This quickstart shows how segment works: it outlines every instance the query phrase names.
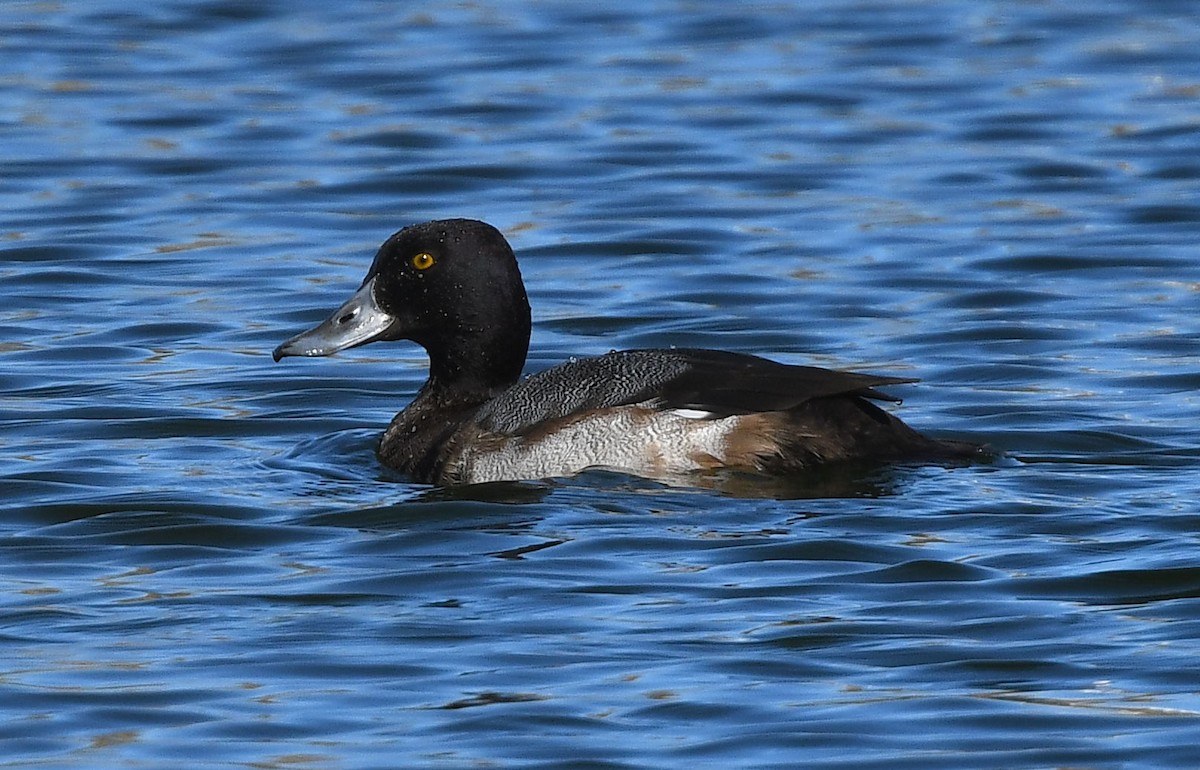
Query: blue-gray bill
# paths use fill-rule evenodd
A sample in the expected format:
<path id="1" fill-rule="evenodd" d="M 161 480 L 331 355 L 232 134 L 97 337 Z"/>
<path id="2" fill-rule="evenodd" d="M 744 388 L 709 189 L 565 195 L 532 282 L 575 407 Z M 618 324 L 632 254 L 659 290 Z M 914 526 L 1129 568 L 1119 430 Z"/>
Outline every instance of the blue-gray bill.
<path id="1" fill-rule="evenodd" d="M 287 356 L 327 356 L 346 349 L 371 342 L 379 338 L 391 325 L 395 319 L 379 307 L 374 294 L 375 279 L 371 278 L 347 301 L 318 326 L 298 334 L 281 343 L 272 353 L 274 360 L 278 361 Z"/>

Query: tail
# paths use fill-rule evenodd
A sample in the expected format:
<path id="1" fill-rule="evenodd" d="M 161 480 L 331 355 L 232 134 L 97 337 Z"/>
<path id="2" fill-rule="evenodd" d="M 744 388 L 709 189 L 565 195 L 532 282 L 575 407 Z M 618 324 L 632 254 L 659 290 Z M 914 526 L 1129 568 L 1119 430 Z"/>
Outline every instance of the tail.
<path id="1" fill-rule="evenodd" d="M 780 452 L 763 465 L 781 465 L 783 469 L 800 469 L 833 462 L 907 463 L 962 463 L 986 460 L 994 454 L 984 446 L 968 441 L 935 439 L 918 432 L 893 415 L 860 396 L 843 395 L 813 399 L 787 412 L 777 436 Z"/>

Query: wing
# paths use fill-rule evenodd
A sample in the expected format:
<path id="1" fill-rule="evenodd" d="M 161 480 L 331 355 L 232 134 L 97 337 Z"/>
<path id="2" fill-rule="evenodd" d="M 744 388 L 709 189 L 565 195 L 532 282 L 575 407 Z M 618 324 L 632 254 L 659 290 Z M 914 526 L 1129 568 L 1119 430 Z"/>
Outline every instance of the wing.
<path id="1" fill-rule="evenodd" d="M 661 385 L 659 397 L 668 407 L 706 410 L 720 415 L 789 410 L 815 398 L 839 395 L 854 395 L 877 400 L 899 401 L 893 397 L 874 389 L 878 386 L 916 382 L 912 379 L 783 364 L 755 356 L 721 351 L 687 349 L 678 351 L 688 362 L 686 370 Z"/>
<path id="2" fill-rule="evenodd" d="M 700 349 L 650 349 L 613 352 L 602 356 L 572 360 L 526 378 L 482 407 L 475 418 L 484 429 L 504 434 L 519 434 L 545 421 L 568 417 L 578 412 L 652 401 L 661 407 L 694 409 L 720 416 L 792 409 L 814 398 L 838 395 L 853 395 L 871 399 L 894 400 L 874 387 L 912 382 L 916 380 L 782 364 L 752 355 Z"/>

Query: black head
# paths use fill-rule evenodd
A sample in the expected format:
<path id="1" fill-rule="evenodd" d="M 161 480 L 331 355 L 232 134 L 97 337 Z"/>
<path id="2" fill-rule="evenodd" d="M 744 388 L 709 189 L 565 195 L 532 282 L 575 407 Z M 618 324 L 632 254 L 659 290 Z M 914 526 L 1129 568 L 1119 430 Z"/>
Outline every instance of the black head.
<path id="1" fill-rule="evenodd" d="M 477 220 L 452 219 L 434 221 L 404 228 L 383 242 L 358 292 L 322 324 L 281 344 L 273 353 L 276 360 L 289 355 L 321 356 L 379 340 L 412 340 L 425 348 L 430 357 L 430 380 L 444 387 L 486 392 L 515 383 L 524 364 L 530 333 L 530 309 L 515 257 L 503 235 L 492 226 Z"/>

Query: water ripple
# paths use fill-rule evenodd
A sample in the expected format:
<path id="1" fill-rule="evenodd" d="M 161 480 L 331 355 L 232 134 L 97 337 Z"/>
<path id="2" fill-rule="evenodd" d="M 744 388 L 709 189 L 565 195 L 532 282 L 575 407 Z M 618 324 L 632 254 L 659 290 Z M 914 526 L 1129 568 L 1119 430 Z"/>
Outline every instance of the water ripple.
<path id="1" fill-rule="evenodd" d="M 381 4 L 170 2 L 135 8 L 101 0 L 85 4 L 11 4 L 0 9 L 5 50 L 0 307 L 0 629 L 3 755 L 12 765 L 89 766 L 192 764 L 607 767 L 735 766 L 1014 768 L 1196 766 L 1197 436 L 1196 90 L 1200 25 L 1182 2 L 1130 9 L 1096 2 L 983 5 L 960 2 L 599 7 L 575 3 Z M 385 236 L 412 221 L 454 215 L 482 217 L 504 228 L 518 253 L 535 312 L 530 369 L 623 346 L 716 346 L 805 363 L 916 377 L 899 412 L 923 431 L 988 441 L 1005 455 L 971 467 L 850 468 L 776 481 L 736 474 L 678 486 L 594 470 L 574 478 L 445 490 L 415 485 L 376 464 L 377 434 L 424 381 L 425 354 L 408 343 L 276 366 L 268 351 L 345 299 Z"/>

